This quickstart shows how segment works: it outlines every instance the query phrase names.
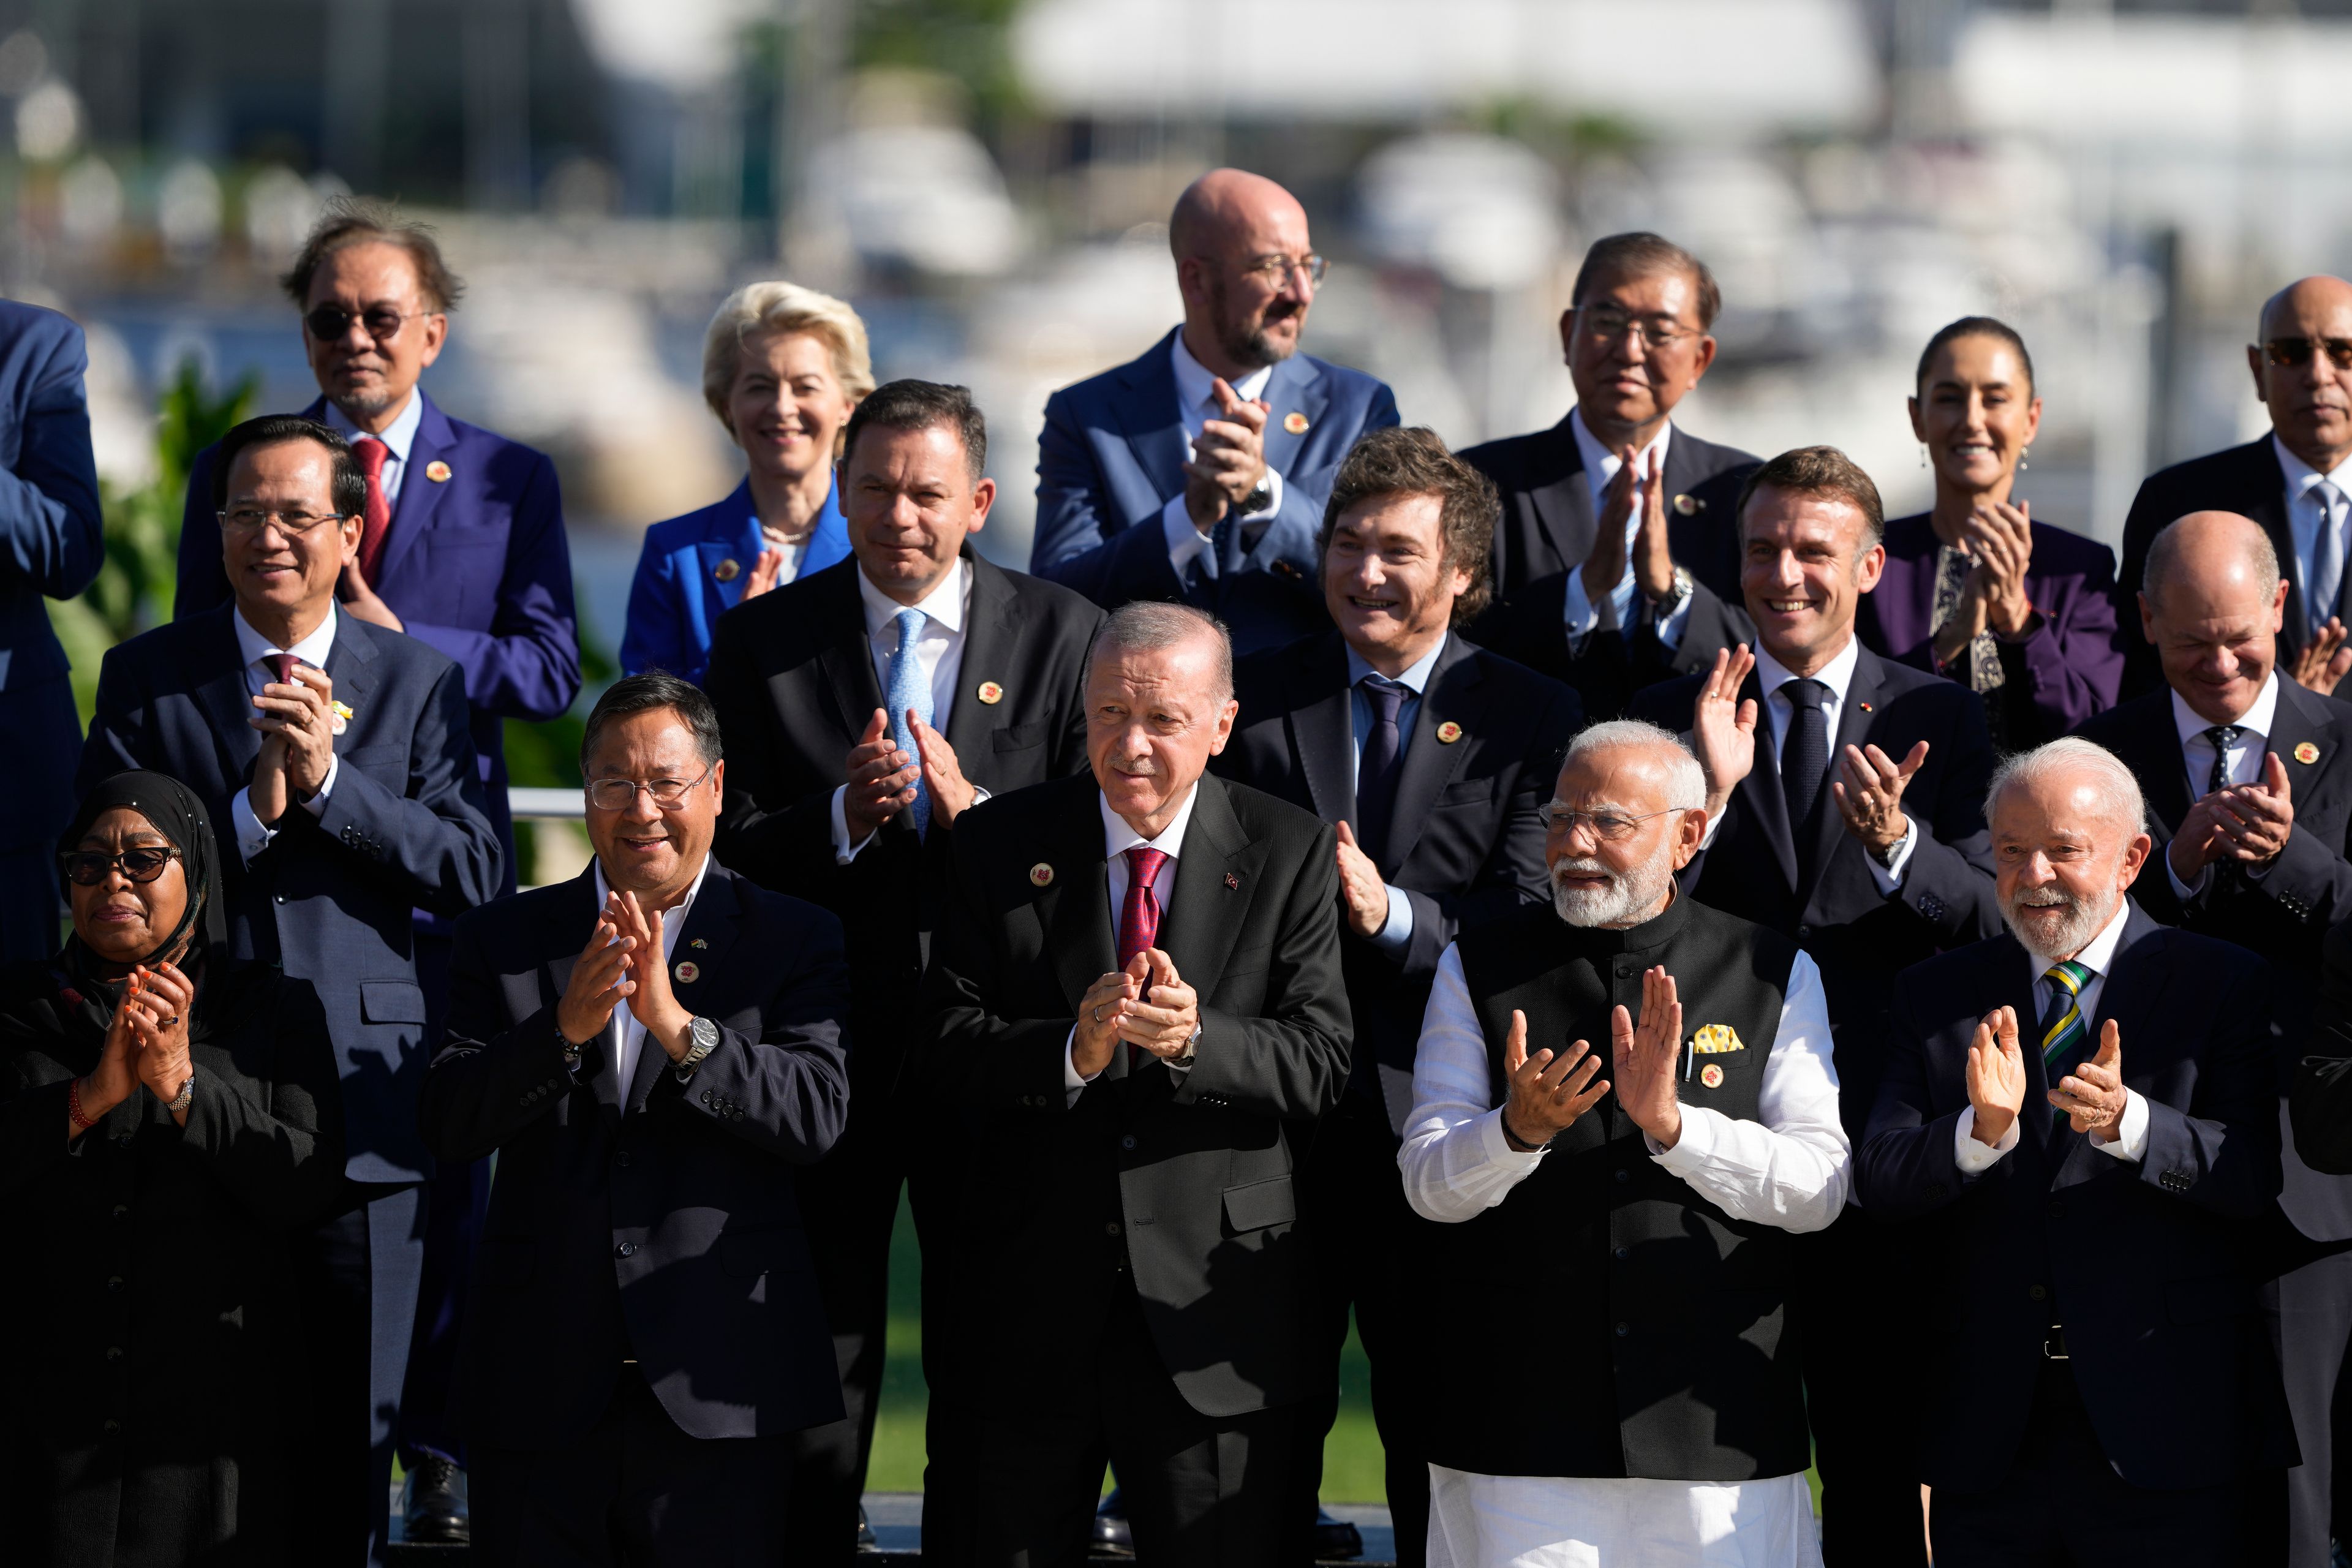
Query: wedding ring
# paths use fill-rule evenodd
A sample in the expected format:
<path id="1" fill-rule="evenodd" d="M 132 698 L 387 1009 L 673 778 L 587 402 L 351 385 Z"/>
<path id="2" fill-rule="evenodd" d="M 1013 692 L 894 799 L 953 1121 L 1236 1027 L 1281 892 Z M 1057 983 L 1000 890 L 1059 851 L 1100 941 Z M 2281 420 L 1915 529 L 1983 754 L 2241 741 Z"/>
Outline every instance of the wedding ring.
<path id="1" fill-rule="evenodd" d="M 1099 1005 L 1091 1010 L 1093 1020 L 1096 1024 L 1099 1025 L 1101 1021 Z"/>
<path id="2" fill-rule="evenodd" d="M 180 1022 L 180 1016 L 175 1015 L 160 1021 L 159 1027 L 167 1029 L 176 1026 Z"/>

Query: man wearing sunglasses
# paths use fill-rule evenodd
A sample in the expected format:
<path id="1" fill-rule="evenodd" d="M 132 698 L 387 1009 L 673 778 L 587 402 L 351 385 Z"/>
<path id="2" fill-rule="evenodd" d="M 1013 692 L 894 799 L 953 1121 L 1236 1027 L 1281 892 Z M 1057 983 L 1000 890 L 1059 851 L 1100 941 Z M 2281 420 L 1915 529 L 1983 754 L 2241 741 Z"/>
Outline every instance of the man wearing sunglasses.
<path id="1" fill-rule="evenodd" d="M 2227 511 L 2253 519 L 2268 533 L 2290 586 L 2277 645 L 2281 674 L 2323 695 L 2337 693 L 2352 665 L 2343 626 L 2352 616 L 2346 549 L 2352 543 L 2352 282 L 2326 275 L 2300 279 L 2271 298 L 2262 310 L 2255 342 L 2246 350 L 2256 397 L 2267 410 L 2272 429 L 2253 441 L 2175 465 L 2146 479 L 2126 518 L 2116 591 L 2118 621 L 2126 658 L 2123 697 L 2164 689 L 2164 671 L 2142 627 L 2137 601 L 2148 552 L 2158 532 L 2178 519 L 2197 511 Z"/>
<path id="2" fill-rule="evenodd" d="M 1041 438 L 1032 572 L 1081 591 L 1107 609 L 1137 600 L 1184 600 L 1224 621 L 1239 655 L 1282 645 L 1328 626 L 1318 584 L 1317 538 L 1338 464 L 1363 433 L 1399 423 L 1391 389 L 1373 377 L 1297 353 L 1326 264 L 1312 249 L 1304 207 L 1276 183 L 1237 169 L 1216 169 L 1196 180 L 1176 203 L 1169 231 L 1185 321 L 1137 360 L 1056 393 L 1048 400 Z"/>

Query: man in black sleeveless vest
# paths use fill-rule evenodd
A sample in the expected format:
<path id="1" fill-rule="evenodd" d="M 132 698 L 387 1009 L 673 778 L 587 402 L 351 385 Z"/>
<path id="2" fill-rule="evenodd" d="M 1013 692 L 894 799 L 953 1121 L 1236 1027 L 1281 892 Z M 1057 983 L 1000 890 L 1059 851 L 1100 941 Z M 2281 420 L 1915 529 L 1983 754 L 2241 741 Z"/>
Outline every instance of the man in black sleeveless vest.
<path id="1" fill-rule="evenodd" d="M 1796 1344 L 1783 1331 L 1794 1232 L 1825 1227 L 1846 1203 L 1851 1150 L 1840 1120 L 1826 1005 L 1815 965 L 1789 938 L 1679 895 L 1674 874 L 1696 854 L 1706 825 L 1704 775 L 1678 738 L 1653 725 L 1622 720 L 1588 729 L 1572 742 L 1546 816 L 1553 902 L 1464 933 L 1441 959 L 1415 1063 L 1413 1111 L 1400 1162 L 1412 1206 L 1440 1226 L 1431 1241 L 1428 1351 L 1433 1568 L 1477 1568 L 1563 1550 L 1654 1568 L 1723 1560 L 1818 1566 L 1821 1556 L 1804 1472 L 1811 1451 Z M 1606 1063 L 1588 1044 L 1607 1037 Z"/>

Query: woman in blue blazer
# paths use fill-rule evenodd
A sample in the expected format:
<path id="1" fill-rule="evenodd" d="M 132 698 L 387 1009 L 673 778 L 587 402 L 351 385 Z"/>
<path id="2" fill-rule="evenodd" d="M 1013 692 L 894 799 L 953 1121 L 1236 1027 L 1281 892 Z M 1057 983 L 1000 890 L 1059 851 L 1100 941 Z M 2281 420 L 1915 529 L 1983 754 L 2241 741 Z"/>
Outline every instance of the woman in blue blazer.
<path id="1" fill-rule="evenodd" d="M 706 333 L 703 390 L 712 411 L 747 458 L 747 478 L 724 501 L 649 527 L 634 580 L 620 656 L 625 674 L 660 669 L 698 683 L 703 677 L 718 617 L 741 601 L 835 563 L 849 554 L 846 531 L 833 483 L 839 439 L 856 405 L 875 386 L 866 328 L 846 302 L 787 282 L 769 281 L 744 286 L 721 303 Z"/>

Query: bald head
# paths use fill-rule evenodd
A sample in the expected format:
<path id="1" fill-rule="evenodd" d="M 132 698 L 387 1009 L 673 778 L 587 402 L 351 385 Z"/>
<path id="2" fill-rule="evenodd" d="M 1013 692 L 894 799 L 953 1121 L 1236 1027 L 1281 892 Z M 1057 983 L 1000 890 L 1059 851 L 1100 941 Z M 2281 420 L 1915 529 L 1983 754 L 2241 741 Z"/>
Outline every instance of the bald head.
<path id="1" fill-rule="evenodd" d="M 2262 309 L 2256 342 L 2248 351 L 2258 399 L 2264 403 L 2279 441 L 2294 455 L 2320 472 L 2329 472 L 2352 455 L 2352 282 L 2325 275 L 2303 278 L 2271 297 Z"/>
<path id="2" fill-rule="evenodd" d="M 1314 292 L 1315 282 L 1302 269 L 1313 253 L 1305 209 L 1292 195 L 1276 182 L 1245 171 L 1221 167 L 1196 179 L 1179 198 L 1170 221 L 1170 243 L 1185 306 L 1184 343 L 1192 356 L 1213 374 L 1233 382 L 1294 354 Z"/>
<path id="3" fill-rule="evenodd" d="M 1287 190 L 1271 179 L 1237 168 L 1219 168 L 1199 177 L 1181 195 L 1169 222 L 1171 253 L 1180 264 L 1192 257 L 1223 255 L 1234 240 L 1251 241 L 1265 230 L 1294 230 L 1303 245 L 1307 225 L 1304 208 Z"/>
<path id="4" fill-rule="evenodd" d="M 2151 545 L 2139 595 L 2143 629 L 2159 657 L 2168 682 L 2193 710 L 2212 724 L 2234 724 L 2256 700 L 2273 669 L 2286 591 L 2274 550 L 2263 530 L 2251 520 L 2231 512 L 2205 511 L 2186 515 L 2161 530 Z"/>

